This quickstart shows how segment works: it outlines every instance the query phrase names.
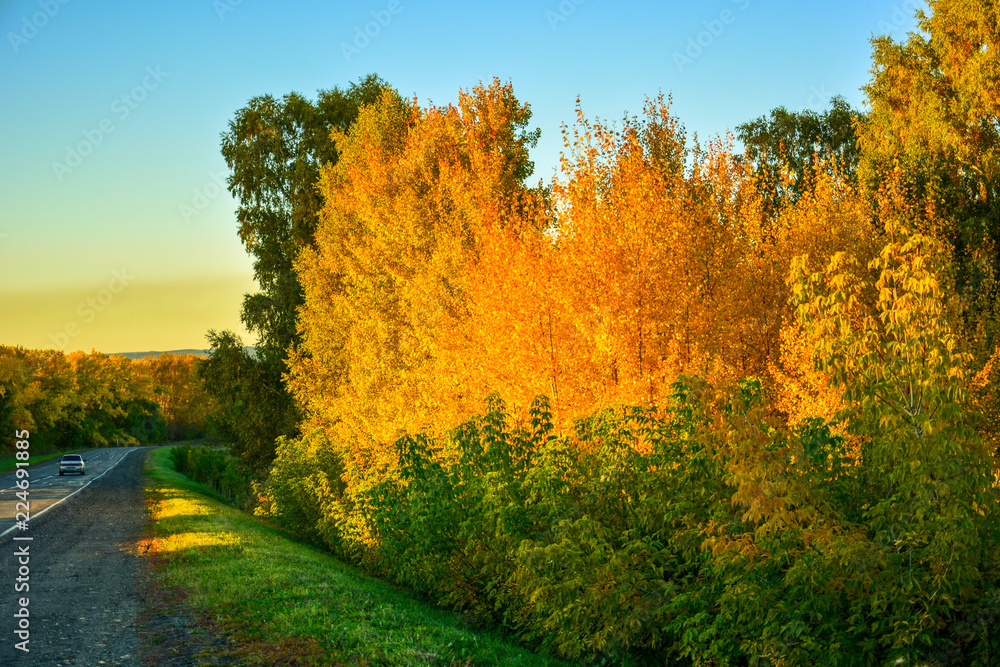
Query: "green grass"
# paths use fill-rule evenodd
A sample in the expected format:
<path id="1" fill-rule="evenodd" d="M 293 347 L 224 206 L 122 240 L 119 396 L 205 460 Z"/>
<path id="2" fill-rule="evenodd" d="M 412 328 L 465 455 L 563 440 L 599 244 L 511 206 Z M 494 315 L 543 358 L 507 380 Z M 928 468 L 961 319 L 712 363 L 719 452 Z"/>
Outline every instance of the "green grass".
<path id="1" fill-rule="evenodd" d="M 468 629 L 461 616 L 420 601 L 407 592 L 361 572 L 259 520 L 224 504 L 214 492 L 174 471 L 166 449 L 152 451 L 145 466 L 154 522 L 150 549 L 163 557 L 162 584 L 186 590 L 191 607 L 213 619 L 247 652 L 244 658 L 265 662 L 281 659 L 281 650 L 295 651 L 302 664 L 415 665 L 562 665 L 559 661 L 533 654 L 503 636 Z"/>

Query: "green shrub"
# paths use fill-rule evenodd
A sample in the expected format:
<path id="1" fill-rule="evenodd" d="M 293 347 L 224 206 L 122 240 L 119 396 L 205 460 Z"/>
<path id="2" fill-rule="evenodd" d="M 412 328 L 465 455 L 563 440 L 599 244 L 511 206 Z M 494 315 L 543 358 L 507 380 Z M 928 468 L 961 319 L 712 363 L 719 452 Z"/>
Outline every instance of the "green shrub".
<path id="1" fill-rule="evenodd" d="M 958 659 L 984 666 L 1000 649 L 996 630 L 1000 539 L 994 504 L 950 518 L 931 511 L 886 528 L 885 514 L 903 502 L 867 458 L 851 459 L 847 442 L 830 424 L 814 418 L 791 430 L 773 409 L 761 383 L 752 377 L 727 388 L 713 388 L 697 378 L 681 378 L 666 407 L 615 407 L 579 421 L 572 437 L 554 437 L 547 399 L 538 396 L 524 425 L 512 425 L 499 396 L 489 396 L 486 411 L 440 438 L 416 433 L 397 440 L 398 468 L 371 472 L 369 485 L 345 490 L 343 462 L 320 433 L 280 444 L 260 511 L 338 552 L 370 565 L 395 580 L 482 620 L 498 621 L 565 658 L 584 663 L 726 665 L 888 664 L 900 659 L 942 664 Z M 945 554 L 932 550 L 926 536 L 934 526 L 962 535 L 964 547 Z M 862 451 L 880 445 L 876 435 L 860 443 Z M 952 582 L 958 574 L 975 589 Z"/>
<path id="2" fill-rule="evenodd" d="M 170 458 L 176 470 L 194 480 L 214 489 L 230 503 L 246 508 L 253 504 L 252 490 L 254 486 L 251 472 L 237 459 L 224 449 L 206 446 L 194 446 L 186 444 L 172 447 L 170 451 Z"/>
<path id="3" fill-rule="evenodd" d="M 344 537 L 346 517 L 342 463 L 320 430 L 298 439 L 279 438 L 277 442 L 276 457 L 266 482 L 259 492 L 260 503 L 255 511 L 258 515 L 267 517 L 311 540 L 322 543 L 339 555 L 357 554 L 349 549 L 348 540 Z"/>

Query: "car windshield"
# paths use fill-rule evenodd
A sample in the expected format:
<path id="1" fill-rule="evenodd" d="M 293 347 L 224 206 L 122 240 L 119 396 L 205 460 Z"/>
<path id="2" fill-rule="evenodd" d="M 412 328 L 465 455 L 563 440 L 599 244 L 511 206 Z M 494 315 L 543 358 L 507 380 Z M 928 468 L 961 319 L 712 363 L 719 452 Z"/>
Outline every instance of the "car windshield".
<path id="1" fill-rule="evenodd" d="M 67 455 L 62 458 L 63 462 L 78 462 L 82 460 L 81 456 L 77 455 Z"/>

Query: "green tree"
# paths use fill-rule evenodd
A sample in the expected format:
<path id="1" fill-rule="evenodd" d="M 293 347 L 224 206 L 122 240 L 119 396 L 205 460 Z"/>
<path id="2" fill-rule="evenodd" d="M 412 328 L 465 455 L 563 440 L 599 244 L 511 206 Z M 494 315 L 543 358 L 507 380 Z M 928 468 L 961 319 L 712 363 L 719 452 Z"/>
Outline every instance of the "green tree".
<path id="1" fill-rule="evenodd" d="M 222 409 L 218 419 L 236 418 L 233 407 L 252 393 L 262 404 L 255 406 L 269 419 L 248 424 L 230 424 L 221 431 L 239 439 L 233 445 L 260 463 L 273 458 L 275 436 L 296 434 L 297 413 L 281 379 L 287 371 L 287 350 L 298 342 L 295 325 L 296 310 L 302 302 L 302 288 L 292 265 L 300 250 L 312 243 L 322 202 L 316 187 L 320 166 L 337 162 L 337 148 L 330 134 L 334 129 L 345 133 L 356 119 L 360 107 L 373 102 L 387 85 L 377 75 L 370 75 L 346 87 L 320 91 L 315 103 L 294 92 L 277 101 L 272 95 L 257 96 L 235 114 L 222 138 L 221 150 L 231 171 L 227 185 L 238 202 L 239 236 L 254 260 L 254 275 L 262 291 L 244 296 L 241 318 L 250 332 L 257 336 L 256 354 L 247 355 L 233 333 L 208 333 L 215 353 L 206 373 L 210 393 L 231 409 Z M 262 386 L 251 390 L 244 384 L 249 375 Z M 236 364 L 225 372 L 219 366 L 226 363 Z"/>
<path id="2" fill-rule="evenodd" d="M 81 400 L 75 389 L 75 371 L 64 353 L 54 350 L 26 350 L 17 347 L 14 352 L 20 363 L 20 378 L 22 390 L 15 400 L 25 424 L 16 427 L 33 429 L 38 434 L 33 440 L 33 446 L 39 445 L 41 449 L 54 446 L 63 447 L 78 446 L 80 425 L 79 417 Z"/>
<path id="3" fill-rule="evenodd" d="M 852 620 L 907 665 L 942 649 L 942 619 L 966 616 L 962 622 L 976 623 L 973 611 L 995 580 L 997 562 L 994 476 L 987 444 L 969 427 L 967 388 L 969 356 L 961 347 L 949 321 L 941 278 L 943 253 L 932 237 L 916 231 L 897 215 L 884 220 L 886 242 L 879 255 L 865 266 L 849 251 L 834 254 L 824 271 L 811 271 L 807 255 L 794 260 L 791 281 L 799 319 L 817 342 L 816 361 L 844 391 L 845 402 L 840 414 L 848 432 L 860 446 L 857 473 L 863 482 L 862 522 L 869 556 L 869 593 L 854 604 Z M 987 636 L 965 638 L 983 655 L 989 653 Z M 898 210 L 903 198 L 880 202 L 883 213 Z"/>
<path id="4" fill-rule="evenodd" d="M 831 100 L 831 107 L 821 114 L 809 109 L 797 112 L 780 107 L 771 110 L 770 114 L 737 126 L 737 136 L 744 145 L 743 159 L 754 165 L 760 186 L 768 191 L 768 200 L 772 209 L 785 203 L 793 203 L 813 185 L 813 173 L 820 159 L 835 158 L 840 172 L 850 178 L 855 176 L 859 158 L 856 123 L 864 119 L 864 115 L 849 105 L 843 97 L 837 96 Z M 782 176 L 785 171 L 789 175 L 787 179 Z"/>
<path id="5" fill-rule="evenodd" d="M 113 444 L 129 445 L 162 441 L 165 434 L 165 422 L 159 406 L 151 400 L 148 384 L 135 362 L 120 356 L 110 356 L 94 351 L 89 354 L 77 351 L 68 355 L 56 350 L 37 350 L 0 346 L 0 426 L 7 430 L 30 430 L 34 446 L 40 452 L 55 448 L 72 448 L 102 446 Z"/>
<path id="6" fill-rule="evenodd" d="M 216 409 L 209 417 L 209 424 L 215 436 L 229 443 L 231 449 L 247 463 L 256 467 L 266 467 L 274 458 L 276 440 L 283 435 L 297 431 L 297 412 L 290 396 L 280 384 L 276 387 L 269 373 L 270 369 L 243 346 L 242 340 L 231 331 L 218 332 L 210 330 L 207 337 L 211 346 L 211 356 L 199 366 L 198 372 L 206 391 L 215 398 Z"/>
<path id="7" fill-rule="evenodd" d="M 330 135 L 331 130 L 347 131 L 353 123 L 361 106 L 375 101 L 386 84 L 377 75 L 370 75 L 345 89 L 321 90 L 316 101 L 312 102 L 297 93 L 286 94 L 280 102 L 270 95 L 256 96 L 229 122 L 229 130 L 222 135 L 222 153 L 231 171 L 228 181 L 229 189 L 239 203 L 237 211 L 240 238 L 254 259 L 255 276 L 262 292 L 244 297 L 242 318 L 250 331 L 259 337 L 258 346 L 284 350 L 295 340 L 295 310 L 301 302 L 301 289 L 293 269 L 293 262 L 300 248 L 312 242 L 322 201 L 316 187 L 321 165 L 337 162 L 337 148 Z"/>

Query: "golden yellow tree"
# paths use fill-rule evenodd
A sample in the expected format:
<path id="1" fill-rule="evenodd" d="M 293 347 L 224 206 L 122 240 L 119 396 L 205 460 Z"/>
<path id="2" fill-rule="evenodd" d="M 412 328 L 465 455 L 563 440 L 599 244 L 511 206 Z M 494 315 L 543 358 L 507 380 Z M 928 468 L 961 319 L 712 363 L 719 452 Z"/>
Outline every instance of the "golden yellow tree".
<path id="1" fill-rule="evenodd" d="M 336 166 L 325 169 L 319 187 L 326 201 L 314 247 L 304 251 L 298 263 L 306 298 L 298 320 L 304 343 L 291 359 L 291 385 L 312 427 L 323 427 L 334 442 L 353 451 L 351 460 L 361 468 L 391 464 L 391 443 L 403 433 L 429 429 L 443 430 L 477 408 L 482 396 L 468 376 L 470 366 L 461 359 L 460 323 L 468 317 L 470 300 L 464 289 L 464 272 L 477 253 L 477 240 L 492 229 L 517 227 L 520 209 L 532 206 L 522 181 L 530 171 L 527 149 L 537 135 L 523 131 L 531 112 L 514 98 L 510 85 L 497 81 L 461 94 L 457 106 L 423 108 L 386 91 L 377 103 L 363 108 L 350 133 L 336 136 L 340 157 Z"/>

